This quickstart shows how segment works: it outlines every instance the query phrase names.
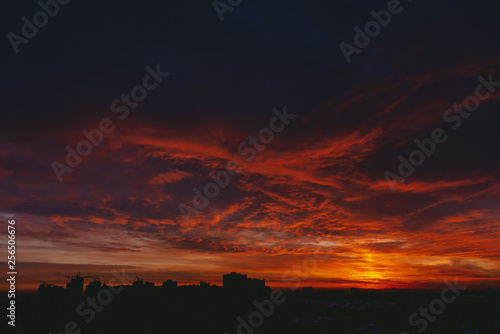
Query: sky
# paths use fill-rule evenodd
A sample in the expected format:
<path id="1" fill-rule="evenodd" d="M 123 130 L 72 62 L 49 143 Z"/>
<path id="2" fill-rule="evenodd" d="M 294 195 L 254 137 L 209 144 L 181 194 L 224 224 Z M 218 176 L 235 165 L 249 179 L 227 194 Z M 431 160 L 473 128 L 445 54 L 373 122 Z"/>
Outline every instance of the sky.
<path id="1" fill-rule="evenodd" d="M 374 19 L 369 11 L 386 9 L 388 1 L 242 1 L 220 19 L 211 1 L 120 2 L 72 1 L 61 8 L 16 54 L 6 34 L 21 34 L 22 16 L 30 18 L 41 9 L 35 0 L 12 5 L 2 15 L 3 90 L 0 147 L 1 249 L 7 249 L 7 220 L 16 220 L 18 289 L 35 290 L 40 281 L 62 285 L 77 272 L 110 280 L 113 268 L 158 284 L 170 278 L 186 285 L 206 281 L 222 285 L 222 275 L 233 271 L 264 279 L 271 287 L 310 286 L 330 288 L 438 288 L 455 279 L 477 288 L 500 287 L 500 160 L 498 155 L 500 88 L 484 88 L 484 79 L 500 83 L 499 3 L 495 1 L 401 1 L 401 12 L 347 62 L 339 43 L 354 44 L 355 29 Z M 386 182 L 387 171 L 397 175 L 400 155 L 407 160 L 419 141 L 432 138 L 434 129 L 441 129 L 446 136 L 404 182 Z M 86 138 L 82 131 L 96 129 L 108 119 L 101 143 L 59 179 L 53 161 L 66 165 L 67 146 L 74 149 Z M 125 118 L 111 104 L 143 83 L 144 77 L 156 69 L 167 74 Z M 227 173 L 231 180 L 201 209 L 195 209 L 193 188 L 203 192 L 206 185 L 215 182 L 210 173 Z M 454 107 L 475 94 L 480 83 L 484 97 L 475 110 L 458 121 Z M 250 136 L 262 138 L 254 160 L 248 151 L 252 146 Z M 226 167 L 229 161 L 238 166 L 230 175 Z M 179 206 L 193 208 L 186 218 Z M 289 119 L 276 119 L 286 111 Z"/>

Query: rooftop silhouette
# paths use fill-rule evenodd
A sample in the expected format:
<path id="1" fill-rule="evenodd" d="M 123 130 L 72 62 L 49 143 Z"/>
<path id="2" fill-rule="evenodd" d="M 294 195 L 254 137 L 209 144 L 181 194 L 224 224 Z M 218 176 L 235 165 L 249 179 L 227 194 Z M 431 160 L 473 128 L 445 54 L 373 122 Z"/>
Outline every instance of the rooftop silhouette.
<path id="1" fill-rule="evenodd" d="M 223 276 L 223 285 L 219 286 L 202 281 L 198 284 L 180 285 L 175 280 L 167 279 L 159 286 L 138 277 L 127 285 L 109 286 L 93 276 L 83 276 L 79 274 L 70 277 L 66 287 L 44 283 L 40 284 L 37 294 L 18 301 L 18 309 L 23 321 L 18 322 L 19 333 L 63 333 L 68 323 L 84 333 L 190 333 L 238 334 L 279 333 L 399 333 L 403 331 L 411 333 L 412 328 L 408 321 L 410 315 L 440 296 L 440 291 L 370 290 L 354 287 L 350 289 L 322 290 L 310 287 L 282 292 L 282 303 L 272 303 L 274 291 L 265 285 L 265 279 L 250 278 L 243 274 L 232 272 Z M 427 333 L 466 333 L 478 329 L 478 333 L 498 333 L 500 328 L 500 291 L 491 289 L 482 291 L 465 291 L 452 303 L 446 305 L 446 310 L 434 321 L 428 323 Z M 85 279 L 89 279 L 87 284 L 83 290 Z"/>

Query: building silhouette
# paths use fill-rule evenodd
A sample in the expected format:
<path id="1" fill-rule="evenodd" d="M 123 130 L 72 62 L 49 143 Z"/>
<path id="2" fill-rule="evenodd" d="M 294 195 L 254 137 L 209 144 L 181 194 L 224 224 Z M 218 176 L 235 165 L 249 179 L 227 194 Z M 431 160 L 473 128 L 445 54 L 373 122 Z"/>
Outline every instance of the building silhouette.
<path id="1" fill-rule="evenodd" d="M 223 288 L 232 290 L 249 291 L 256 291 L 265 289 L 265 280 L 258 279 L 252 278 L 247 278 L 247 275 L 246 275 L 233 272 L 229 274 L 223 275 Z"/>
<path id="2" fill-rule="evenodd" d="M 44 299 L 47 298 L 56 299 L 64 296 L 65 291 L 64 287 L 51 284 L 42 283 L 41 285 L 40 283 L 37 293 L 37 295 Z"/>
<path id="3" fill-rule="evenodd" d="M 258 311 L 266 324 L 259 328 L 259 333 L 287 333 L 292 334 L 315 333 L 321 334 L 340 333 L 358 333 L 359 329 L 371 327 L 370 333 L 398 333 L 408 325 L 408 315 L 435 298 L 435 291 L 412 291 L 398 290 L 380 291 L 355 288 L 336 290 L 314 289 L 308 286 L 298 290 L 275 291 L 283 303 L 274 303 L 274 308 L 270 307 L 271 289 L 265 286 L 265 280 L 250 278 L 243 274 L 233 272 L 223 276 L 223 288 L 206 282 L 179 286 L 176 281 L 166 280 L 160 287 L 137 277 L 136 281 L 105 293 L 113 293 L 113 302 L 108 305 L 106 295 L 97 293 L 108 288 L 106 284 L 96 279 L 88 283 L 84 295 L 80 295 L 79 299 L 69 298 L 70 293 L 80 293 L 83 280 L 92 276 L 70 276 L 66 288 L 42 282 L 37 295 L 29 299 L 20 300 L 29 311 L 24 314 L 31 319 L 18 323 L 25 328 L 21 333 L 51 333 L 64 321 L 74 318 L 77 305 L 86 305 L 91 298 L 98 307 L 105 307 L 107 311 L 95 314 L 97 320 L 89 323 L 86 332 L 95 334 L 116 333 L 159 333 L 167 332 L 183 334 L 202 333 L 251 333 L 250 327 Z M 457 319 L 471 319 L 467 322 L 455 321 L 431 324 L 437 329 L 431 333 L 458 333 L 462 330 L 481 327 L 485 333 L 499 333 L 500 324 L 496 322 L 499 312 L 500 290 L 463 292 L 456 301 L 467 307 L 454 309 Z M 271 309 L 275 310 L 271 318 L 266 316 Z M 91 310 L 88 306 L 79 311 Z M 469 307 L 479 312 L 469 312 Z M 144 330 L 144 324 L 148 325 L 148 330 Z M 472 319 L 471 314 L 478 315 Z"/>
<path id="4" fill-rule="evenodd" d="M 302 293 L 308 295 L 314 294 L 313 293 L 313 287 L 311 286 L 309 287 L 303 287 L 302 289 Z"/>
<path id="5" fill-rule="evenodd" d="M 144 286 L 143 280 L 138 277 L 135 278 L 137 278 L 135 282 L 132 283 L 132 287 L 135 288 L 140 288 Z"/>
<path id="6" fill-rule="evenodd" d="M 82 278 L 79 272 L 77 275 L 72 278 L 70 282 L 66 283 L 66 289 L 70 297 L 78 297 L 82 295 L 83 291 L 84 282 L 84 278 Z"/>
<path id="7" fill-rule="evenodd" d="M 167 280 L 168 281 L 164 281 L 162 286 L 163 286 L 164 288 L 171 289 L 177 288 L 178 283 L 177 281 Z"/>
<path id="8" fill-rule="evenodd" d="M 92 282 L 88 282 L 90 283 L 86 286 L 85 293 L 91 295 L 96 295 L 98 291 L 102 288 L 102 285 L 100 280 L 95 280 Z"/>

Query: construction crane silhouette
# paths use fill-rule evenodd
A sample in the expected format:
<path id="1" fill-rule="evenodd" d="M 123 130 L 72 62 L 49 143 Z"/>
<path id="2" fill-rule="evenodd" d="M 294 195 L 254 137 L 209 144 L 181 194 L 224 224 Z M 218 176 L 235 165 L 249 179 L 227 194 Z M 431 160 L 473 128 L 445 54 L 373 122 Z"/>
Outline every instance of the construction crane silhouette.
<path id="1" fill-rule="evenodd" d="M 72 276 L 70 275 L 65 275 L 66 278 L 72 280 L 70 279 L 77 278 L 86 278 L 99 279 L 99 277 L 98 276 L 90 275 L 85 276 L 81 276 L 81 274 L 79 271 L 77 274 Z"/>

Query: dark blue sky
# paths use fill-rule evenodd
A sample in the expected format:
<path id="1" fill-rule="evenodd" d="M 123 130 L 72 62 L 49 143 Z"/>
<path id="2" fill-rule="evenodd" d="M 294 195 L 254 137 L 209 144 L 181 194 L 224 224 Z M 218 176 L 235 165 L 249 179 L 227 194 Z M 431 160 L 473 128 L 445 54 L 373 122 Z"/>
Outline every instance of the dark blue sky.
<path id="1" fill-rule="evenodd" d="M 208 109 L 213 117 L 228 117 L 244 124 L 254 119 L 257 113 L 266 114 L 270 105 L 289 103 L 301 108 L 313 108 L 336 94 L 341 94 L 353 87 L 402 73 L 408 74 L 431 71 L 477 60 L 478 54 L 498 52 L 498 43 L 491 43 L 498 35 L 498 4 L 493 1 L 439 1 L 431 3 L 423 1 L 403 2 L 404 11 L 393 18 L 391 23 L 348 66 L 339 48 L 341 41 L 352 43 L 354 26 L 362 26 L 371 19 L 369 11 L 384 9 L 388 1 L 244 1 L 231 12 L 226 12 L 224 22 L 220 21 L 210 1 L 120 2 L 73 1 L 60 7 L 59 13 L 26 45 L 21 45 L 19 54 L 15 55 L 6 36 L 2 44 L 2 54 L 4 58 L 4 105 L 8 119 L 32 119 L 62 122 L 70 107 L 74 119 L 89 117 L 88 106 L 93 106 L 94 101 L 111 100 L 117 95 L 135 85 L 142 76 L 146 65 L 159 63 L 173 74 L 161 95 L 147 101 L 152 107 L 141 110 L 142 116 L 175 117 L 153 107 L 162 103 L 175 104 L 186 117 L 203 117 Z M 1 28 L 4 33 L 20 33 L 22 16 L 31 17 L 39 8 L 35 1 L 26 1 L 4 11 Z M 412 49 L 419 54 L 404 54 Z"/>

